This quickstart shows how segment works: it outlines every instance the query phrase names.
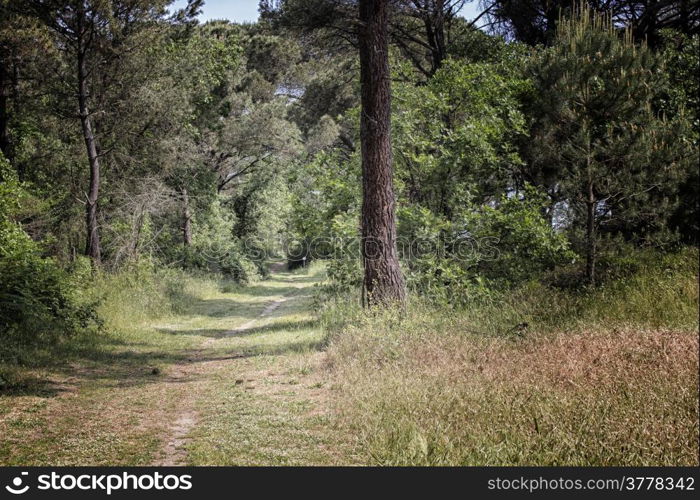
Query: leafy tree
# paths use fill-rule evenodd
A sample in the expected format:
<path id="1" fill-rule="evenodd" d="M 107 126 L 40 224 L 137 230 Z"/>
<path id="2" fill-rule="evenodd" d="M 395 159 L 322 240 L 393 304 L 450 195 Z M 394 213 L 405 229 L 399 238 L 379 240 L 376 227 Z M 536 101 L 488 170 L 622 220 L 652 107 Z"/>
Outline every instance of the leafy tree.
<path id="1" fill-rule="evenodd" d="M 68 87 L 76 97 L 76 103 L 89 166 L 89 182 L 85 197 L 87 238 L 85 252 L 97 266 L 101 263 L 102 255 L 99 232 L 98 205 L 102 172 L 101 161 L 104 153 L 100 139 L 96 134 L 95 115 L 104 113 L 116 103 L 108 97 L 129 97 L 109 93 L 117 89 L 132 90 L 132 85 L 119 82 L 120 78 L 130 75 L 122 65 L 131 51 L 149 41 L 147 34 L 156 21 L 164 18 L 169 0 L 152 0 L 146 3 L 133 0 L 114 2 L 76 0 L 68 2 L 33 0 L 28 4 L 31 10 L 56 36 L 56 43 L 64 53 L 63 70 Z"/>
<path id="2" fill-rule="evenodd" d="M 566 262 L 574 257 L 564 233 L 556 231 L 543 215 L 542 210 L 547 201 L 545 194 L 529 185 L 518 195 L 503 195 L 491 203 L 478 205 L 472 203 L 457 220 L 449 221 L 422 207 L 407 204 L 399 210 L 399 228 L 400 246 L 408 271 L 408 285 L 420 293 L 455 305 L 467 305 L 469 301 L 490 289 L 504 289 L 531 279 L 537 279 L 546 271 Z"/>
<path id="3" fill-rule="evenodd" d="M 525 119 L 520 110 L 518 96 L 528 88 L 528 83 L 509 64 L 469 64 L 459 61 L 448 61 L 425 86 L 401 85 L 397 87 L 394 127 L 398 177 L 406 200 L 425 206 L 435 213 L 452 220 L 460 215 L 461 211 L 473 203 L 498 198 L 500 194 L 513 187 L 513 173 L 521 163 L 515 147 L 515 139 L 525 133 Z"/>
<path id="4" fill-rule="evenodd" d="M 677 31 L 664 31 L 664 47 L 662 55 L 666 69 L 665 73 L 669 80 L 666 92 L 659 95 L 657 106 L 669 116 L 684 115 L 691 124 L 693 147 L 696 151 L 700 144 L 700 85 L 697 76 L 700 72 L 700 34 L 689 37 Z M 679 232 L 683 241 L 687 243 L 697 244 L 700 239 L 700 209 L 698 205 L 700 198 L 700 173 L 695 163 L 689 161 L 683 178 L 677 190 L 678 202 L 669 222 L 670 226 Z M 671 197 L 677 193 L 670 193 Z"/>

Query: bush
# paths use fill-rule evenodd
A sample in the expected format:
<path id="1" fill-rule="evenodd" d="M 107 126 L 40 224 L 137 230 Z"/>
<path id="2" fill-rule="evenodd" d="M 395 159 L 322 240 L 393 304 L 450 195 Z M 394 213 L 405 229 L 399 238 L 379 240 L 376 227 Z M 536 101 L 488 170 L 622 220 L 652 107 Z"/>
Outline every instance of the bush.
<path id="1" fill-rule="evenodd" d="M 399 249 L 406 269 L 408 284 L 414 292 L 442 303 L 465 305 L 481 299 L 490 299 L 494 292 L 538 278 L 557 265 L 572 260 L 575 256 L 569 249 L 565 236 L 553 229 L 543 214 L 546 200 L 543 194 L 531 187 L 527 187 L 522 196 L 505 196 L 493 205 L 485 205 L 463 215 L 455 221 L 448 221 L 421 207 L 413 206 L 404 207 L 399 210 Z"/>
<path id="2" fill-rule="evenodd" d="M 7 163 L 0 157 L 0 208 L 0 290 L 0 362 L 25 363 L 30 361 L 29 348 L 43 347 L 54 344 L 82 330 L 99 325 L 94 303 L 80 301 L 75 280 L 51 258 L 42 257 L 40 244 L 32 240 L 13 217 L 21 209 L 21 205 L 29 199 L 26 189 L 17 179 Z"/>
<path id="3" fill-rule="evenodd" d="M 249 259 L 243 252 L 236 241 L 222 241 L 218 240 L 208 241 L 199 238 L 193 245 L 181 248 L 179 262 L 181 269 L 188 270 L 203 271 L 221 275 L 226 278 L 230 278 L 241 284 L 247 284 L 259 280 L 262 274 L 257 263 Z"/>
<path id="4" fill-rule="evenodd" d="M 327 266 L 327 274 L 329 281 L 325 288 L 330 295 L 341 295 L 358 289 L 362 286 L 363 278 L 361 251 L 357 234 L 357 215 L 353 213 L 335 215 L 331 222 L 331 232 L 333 238 L 328 239 L 329 244 L 326 252 L 319 252 L 317 247 L 314 252 L 317 255 L 331 257 Z"/>

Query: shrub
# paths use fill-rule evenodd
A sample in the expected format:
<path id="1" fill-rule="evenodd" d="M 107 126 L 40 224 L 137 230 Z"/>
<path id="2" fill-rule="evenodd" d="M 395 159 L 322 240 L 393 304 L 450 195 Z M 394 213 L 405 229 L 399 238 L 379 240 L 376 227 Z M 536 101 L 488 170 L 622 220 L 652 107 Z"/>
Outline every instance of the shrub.
<path id="1" fill-rule="evenodd" d="M 94 303 L 80 301 L 75 280 L 51 258 L 43 257 L 40 243 L 33 241 L 18 222 L 12 219 L 29 197 L 24 185 L 19 182 L 7 163 L 0 157 L 0 208 L 0 288 L 0 361 L 25 363 L 30 360 L 28 348 L 54 344 L 82 330 L 99 325 Z"/>
<path id="2" fill-rule="evenodd" d="M 574 258 L 564 235 L 556 231 L 542 214 L 547 201 L 542 193 L 528 186 L 521 195 L 505 196 L 492 205 L 486 205 L 467 212 L 455 221 L 448 221 L 421 207 L 413 206 L 404 207 L 399 210 L 399 247 L 407 272 L 408 284 L 417 293 L 442 303 L 465 305 L 477 300 L 490 299 L 496 290 L 502 290 L 542 276 L 544 272 Z"/>

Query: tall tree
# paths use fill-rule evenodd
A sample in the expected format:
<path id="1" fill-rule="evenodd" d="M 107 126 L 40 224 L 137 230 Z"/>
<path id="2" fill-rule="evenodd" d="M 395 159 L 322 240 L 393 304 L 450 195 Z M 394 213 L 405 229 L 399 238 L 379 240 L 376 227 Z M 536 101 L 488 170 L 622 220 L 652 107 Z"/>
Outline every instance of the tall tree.
<path id="1" fill-rule="evenodd" d="M 362 252 L 364 267 L 364 289 L 367 295 L 367 304 L 385 304 L 405 301 L 405 284 L 399 265 L 396 243 L 395 198 L 393 187 L 392 153 L 390 131 L 391 97 L 388 46 L 389 39 L 388 24 L 388 0 L 359 0 L 359 48 L 361 71 L 361 142 L 363 193 L 362 216 Z"/>
<path id="2" fill-rule="evenodd" d="M 85 254 L 90 257 L 94 264 L 99 265 L 102 259 L 99 224 L 99 207 L 102 170 L 102 161 L 106 152 L 102 147 L 97 120 L 116 104 L 110 101 L 108 94 L 116 89 L 132 90 L 132 84 L 120 84 L 120 78 L 130 78 L 119 62 L 129 57 L 134 49 L 147 41 L 140 37 L 144 31 L 152 28 L 157 21 L 165 19 L 167 12 L 165 8 L 171 0 L 118 0 L 113 1 L 97 0 L 30 0 L 27 4 L 35 16 L 42 20 L 56 36 L 56 45 L 64 54 L 65 80 L 72 88 L 68 92 L 74 96 L 89 168 L 89 181 L 84 195 L 86 230 Z M 187 10 L 201 2 L 190 1 Z M 116 97 L 128 100 L 128 96 L 120 95 Z"/>
<path id="3" fill-rule="evenodd" d="M 469 23 L 458 17 L 465 4 L 476 0 L 386 0 L 388 29 L 390 40 L 412 64 L 421 78 L 426 81 L 440 68 L 450 53 L 451 46 L 465 34 L 464 26 L 471 28 L 494 6 L 487 6 L 484 11 Z M 358 33 L 357 0 L 260 0 L 261 18 L 279 26 L 306 32 L 314 31 L 326 33 L 324 40 L 325 50 L 331 45 L 335 51 L 339 47 L 357 46 Z"/>
<path id="4" fill-rule="evenodd" d="M 91 258 L 95 264 L 101 264 L 101 251 L 98 227 L 97 207 L 101 174 L 98 147 L 93 130 L 89 101 L 88 78 L 88 60 L 91 42 L 94 38 L 94 32 L 97 28 L 97 21 L 94 16 L 94 12 L 89 12 L 82 1 L 77 2 L 73 11 L 73 25 L 68 29 L 72 29 L 76 57 L 77 79 L 78 112 L 86 148 L 90 172 L 89 188 L 86 197 L 86 227 L 87 233 L 85 254 Z M 62 31 L 67 34 L 67 29 Z"/>
<path id="5" fill-rule="evenodd" d="M 27 98 L 21 95 L 20 87 L 24 69 L 29 65 L 27 59 L 31 59 L 38 53 L 42 52 L 43 33 L 39 32 L 36 21 L 23 14 L 22 3 L 17 0 L 0 0 L 0 150 L 9 161 L 17 168 L 20 180 L 24 180 L 23 165 L 15 161 L 15 147 L 19 140 L 15 129 L 14 138 L 10 129 L 15 128 L 23 113 L 21 108 L 20 97 Z"/>

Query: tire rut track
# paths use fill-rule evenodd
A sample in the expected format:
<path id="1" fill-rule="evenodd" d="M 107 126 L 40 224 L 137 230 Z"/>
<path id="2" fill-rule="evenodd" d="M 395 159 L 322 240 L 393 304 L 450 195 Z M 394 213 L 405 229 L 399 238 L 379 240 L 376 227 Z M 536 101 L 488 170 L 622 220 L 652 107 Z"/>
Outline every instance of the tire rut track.
<path id="1" fill-rule="evenodd" d="M 188 436 L 199 420 L 199 416 L 196 410 L 194 409 L 196 390 L 187 390 L 185 398 L 181 402 L 182 409 L 171 426 L 169 436 L 161 452 L 160 458 L 154 462 L 153 466 L 177 466 L 184 465 L 187 458 L 187 451 L 186 446 L 189 441 Z M 171 374 L 171 383 L 178 383 L 196 374 L 200 369 L 205 368 L 208 363 L 203 362 L 203 351 L 211 346 L 221 339 L 245 332 L 253 327 L 256 322 L 269 315 L 294 296 L 292 295 L 276 299 L 265 307 L 258 317 L 252 319 L 240 326 L 224 333 L 223 337 L 206 339 L 195 352 L 187 364 L 176 365 Z M 235 358 L 224 361 L 213 361 L 209 363 L 233 362 Z M 194 363 L 200 361 L 199 366 L 195 368 Z"/>

